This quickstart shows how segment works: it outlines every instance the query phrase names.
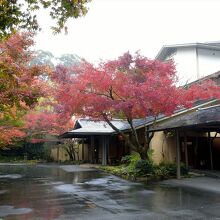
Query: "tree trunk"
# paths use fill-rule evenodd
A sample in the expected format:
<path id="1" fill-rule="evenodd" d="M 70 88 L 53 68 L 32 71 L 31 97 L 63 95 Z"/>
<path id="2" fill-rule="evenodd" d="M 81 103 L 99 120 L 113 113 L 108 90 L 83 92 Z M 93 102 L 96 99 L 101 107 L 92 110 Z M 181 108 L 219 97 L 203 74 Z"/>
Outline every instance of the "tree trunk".
<path id="1" fill-rule="evenodd" d="M 74 141 L 70 140 L 66 141 L 64 144 L 64 148 L 67 153 L 68 154 L 71 161 L 75 161 L 75 156 L 76 158 L 74 150 Z"/>
<path id="2" fill-rule="evenodd" d="M 74 161 L 74 157 L 73 157 L 72 153 L 69 152 L 69 156 L 71 161 Z"/>
<path id="3" fill-rule="evenodd" d="M 74 161 L 73 155 L 72 154 L 67 145 L 65 148 L 64 148 L 69 156 L 70 160 L 73 161 Z"/>
<path id="4" fill-rule="evenodd" d="M 154 136 L 154 132 L 149 132 L 149 126 L 147 126 L 146 125 L 144 134 L 145 138 L 145 142 L 143 146 L 141 145 L 140 144 L 139 138 L 135 127 L 133 125 L 133 120 L 129 118 L 127 118 L 127 120 L 131 128 L 131 130 L 132 138 L 130 138 L 121 131 L 111 123 L 106 114 L 103 113 L 102 115 L 104 119 L 110 126 L 114 130 L 124 138 L 127 142 L 127 143 L 132 150 L 140 154 L 141 159 L 146 160 L 148 160 L 148 151 L 150 147 L 150 143 L 152 139 Z M 155 120 L 156 122 L 156 119 Z"/>
<path id="5" fill-rule="evenodd" d="M 124 138 L 125 141 L 126 139 L 127 143 L 132 150 L 136 151 L 136 149 L 140 146 L 135 146 L 127 135 L 121 131 L 111 123 L 111 122 L 108 118 L 106 114 L 103 113 L 102 115 L 104 119 L 109 125 L 109 126 Z"/>
<path id="6" fill-rule="evenodd" d="M 143 152 L 143 151 L 138 154 L 140 154 L 140 158 L 143 160 L 148 160 L 147 152 Z"/>

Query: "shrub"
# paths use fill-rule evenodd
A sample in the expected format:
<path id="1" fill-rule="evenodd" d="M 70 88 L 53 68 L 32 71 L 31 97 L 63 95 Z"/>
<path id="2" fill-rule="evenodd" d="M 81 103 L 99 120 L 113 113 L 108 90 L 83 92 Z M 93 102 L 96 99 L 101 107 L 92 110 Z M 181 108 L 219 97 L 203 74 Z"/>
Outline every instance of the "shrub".
<path id="1" fill-rule="evenodd" d="M 122 158 L 121 160 L 122 164 L 129 165 L 129 166 L 133 166 L 134 168 L 135 163 L 140 159 L 140 155 L 137 153 L 132 153 L 131 155 L 127 155 L 123 157 Z"/>
<path id="2" fill-rule="evenodd" d="M 135 170 L 138 175 L 152 174 L 154 170 L 154 166 L 152 162 L 149 160 L 145 160 L 139 159 L 141 160 L 136 161 L 135 166 Z"/>
<path id="3" fill-rule="evenodd" d="M 155 165 L 152 158 L 153 151 L 149 149 L 148 154 L 148 160 L 143 160 L 141 159 L 139 154 L 138 153 L 134 153 L 130 155 L 123 157 L 121 161 L 123 164 L 119 166 L 109 167 L 111 166 L 102 167 L 102 169 L 113 174 L 120 176 L 127 179 L 136 179 L 136 177 L 141 177 L 152 176 L 149 178 L 158 179 L 165 179 L 167 178 L 176 176 L 176 172 L 177 168 L 175 163 L 167 163 L 163 162 L 158 165 Z M 183 164 L 181 164 L 181 174 L 183 175 L 187 175 L 188 171 L 187 167 Z"/>
<path id="4" fill-rule="evenodd" d="M 176 175 L 176 171 L 177 169 L 176 164 L 172 163 L 162 163 L 164 162 L 160 163 L 159 167 L 157 168 L 164 169 L 167 171 L 167 172 L 169 176 L 175 176 Z"/>
<path id="5" fill-rule="evenodd" d="M 148 174 L 152 174 L 154 169 L 154 163 L 153 165 L 152 155 L 153 151 L 150 151 L 148 155 L 149 160 L 143 160 L 141 159 L 139 154 L 138 153 L 134 153 L 130 155 L 128 155 L 122 158 L 122 163 L 126 166 L 122 167 L 122 172 L 124 175 L 133 176 L 144 176 Z"/>
<path id="6" fill-rule="evenodd" d="M 137 153 L 132 153 L 131 155 L 130 162 L 129 166 L 135 167 L 136 162 L 139 160 L 140 160 L 140 155 Z"/>
<path id="7" fill-rule="evenodd" d="M 175 163 L 165 163 L 164 162 L 160 163 L 160 164 L 155 171 L 156 176 L 158 174 L 156 173 L 161 173 L 161 176 L 163 171 L 164 174 L 163 175 L 164 177 L 169 176 L 174 176 L 176 175 L 177 167 Z M 186 165 L 181 163 L 181 175 L 187 175 L 189 170 L 186 166 Z"/>
<path id="8" fill-rule="evenodd" d="M 122 156 L 121 163 L 124 164 L 128 165 L 131 161 L 131 155 L 127 155 L 123 157 Z"/>
<path id="9" fill-rule="evenodd" d="M 154 172 L 154 174 L 155 176 L 161 178 L 159 179 L 163 179 L 166 178 L 170 176 L 169 171 L 165 166 L 156 166 Z"/>
<path id="10" fill-rule="evenodd" d="M 181 174 L 184 175 L 188 175 L 189 169 L 185 164 L 181 163 Z"/>

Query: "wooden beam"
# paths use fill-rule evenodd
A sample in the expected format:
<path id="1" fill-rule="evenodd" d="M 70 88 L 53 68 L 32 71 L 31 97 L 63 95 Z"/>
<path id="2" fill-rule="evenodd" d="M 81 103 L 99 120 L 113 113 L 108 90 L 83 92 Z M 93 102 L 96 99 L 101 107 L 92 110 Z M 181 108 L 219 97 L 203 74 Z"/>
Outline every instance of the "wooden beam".
<path id="1" fill-rule="evenodd" d="M 181 179 L 181 175 L 180 162 L 180 149 L 179 136 L 179 132 L 177 129 L 175 133 L 176 133 L 176 160 L 177 170 L 177 174 L 176 172 L 177 179 Z"/>

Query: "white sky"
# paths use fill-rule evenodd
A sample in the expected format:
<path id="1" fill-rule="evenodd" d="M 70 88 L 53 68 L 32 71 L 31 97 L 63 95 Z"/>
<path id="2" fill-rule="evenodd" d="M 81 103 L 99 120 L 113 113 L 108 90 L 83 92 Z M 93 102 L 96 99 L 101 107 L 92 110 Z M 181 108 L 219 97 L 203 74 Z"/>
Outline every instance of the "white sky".
<path id="1" fill-rule="evenodd" d="M 57 56 L 63 53 L 72 53 L 84 58 L 91 62 L 97 61 L 100 59 L 110 59 L 118 57 L 128 50 L 132 52 L 140 50 L 142 54 L 153 59 L 160 49 L 164 44 L 187 43 L 193 42 L 216 41 L 220 41 L 220 0 L 93 0 L 89 5 L 89 13 L 83 18 L 68 21 L 68 35 L 61 34 L 54 36 L 49 28 L 46 28 L 51 22 L 44 12 L 40 12 L 40 22 L 43 27 L 43 31 L 36 37 L 36 48 L 50 51 Z"/>

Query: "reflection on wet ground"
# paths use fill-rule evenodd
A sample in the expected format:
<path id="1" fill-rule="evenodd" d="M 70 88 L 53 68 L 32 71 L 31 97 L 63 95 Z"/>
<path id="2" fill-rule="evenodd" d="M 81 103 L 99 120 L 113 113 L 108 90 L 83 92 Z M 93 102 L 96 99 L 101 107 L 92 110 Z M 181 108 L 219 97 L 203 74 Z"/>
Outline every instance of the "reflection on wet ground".
<path id="1" fill-rule="evenodd" d="M 100 172 L 95 170 L 79 168 L 78 166 L 55 166 L 44 165 L 30 166 L 0 165 L 0 219 L 9 220 L 40 220 L 44 220 L 99 219 L 127 219 L 197 219 L 220 219 L 220 195 L 191 189 L 178 187 L 174 185 L 171 186 L 158 183 L 151 185 L 144 185 L 123 180 L 117 177 Z"/>

